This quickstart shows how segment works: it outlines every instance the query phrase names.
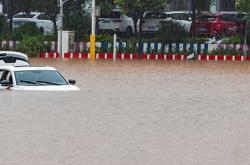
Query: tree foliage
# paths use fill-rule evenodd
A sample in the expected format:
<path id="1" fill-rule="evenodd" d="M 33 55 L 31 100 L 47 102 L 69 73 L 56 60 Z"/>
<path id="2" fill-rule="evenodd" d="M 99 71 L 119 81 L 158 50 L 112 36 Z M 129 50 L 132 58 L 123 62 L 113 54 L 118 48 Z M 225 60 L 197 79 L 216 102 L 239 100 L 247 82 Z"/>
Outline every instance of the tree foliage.
<path id="1" fill-rule="evenodd" d="M 236 6 L 237 10 L 243 12 L 247 12 L 247 16 L 244 19 L 245 23 L 245 27 L 246 29 L 244 39 L 245 37 L 245 41 L 248 45 L 250 42 L 250 27 L 249 29 L 250 23 L 250 0 L 239 0 Z"/>
<path id="2" fill-rule="evenodd" d="M 244 12 L 250 12 L 250 0 L 238 0 L 238 2 L 236 6 L 237 10 Z"/>
<path id="3" fill-rule="evenodd" d="M 106 15 L 111 12 L 113 7 L 114 7 L 114 3 L 113 0 L 96 0 L 96 5 L 101 7 L 101 13 L 102 15 Z"/>

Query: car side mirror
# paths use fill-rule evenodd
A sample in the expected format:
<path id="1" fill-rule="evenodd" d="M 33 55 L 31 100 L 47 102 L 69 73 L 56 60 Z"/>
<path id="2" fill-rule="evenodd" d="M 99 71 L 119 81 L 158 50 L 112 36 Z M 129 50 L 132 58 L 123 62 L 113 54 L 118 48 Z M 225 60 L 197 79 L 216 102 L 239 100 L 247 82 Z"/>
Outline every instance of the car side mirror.
<path id="1" fill-rule="evenodd" d="M 6 86 L 4 87 L 8 86 L 7 87 L 12 85 L 12 83 L 8 80 L 2 80 L 1 82 L 1 86 Z"/>
<path id="2" fill-rule="evenodd" d="M 74 80 L 69 80 L 69 82 L 71 85 L 75 85 L 76 83 L 76 81 Z"/>

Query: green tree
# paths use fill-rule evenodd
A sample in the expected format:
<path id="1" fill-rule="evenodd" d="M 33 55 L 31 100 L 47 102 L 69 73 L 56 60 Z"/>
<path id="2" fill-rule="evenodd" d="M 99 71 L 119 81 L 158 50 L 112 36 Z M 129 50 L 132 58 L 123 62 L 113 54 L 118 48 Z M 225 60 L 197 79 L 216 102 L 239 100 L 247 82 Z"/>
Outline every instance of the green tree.
<path id="1" fill-rule="evenodd" d="M 101 14 L 103 15 L 107 15 L 111 12 L 113 7 L 114 7 L 114 1 L 112 0 L 96 0 L 96 5 L 101 7 Z"/>
<path id="2" fill-rule="evenodd" d="M 250 43 L 250 27 L 249 29 L 250 25 L 250 0 L 238 0 L 237 2 L 236 9 L 241 12 L 246 12 L 247 14 L 243 21 L 245 21 L 245 33 L 244 40 L 245 44 Z"/>
<path id="3" fill-rule="evenodd" d="M 236 8 L 238 11 L 250 13 L 250 0 L 238 0 L 236 6 Z"/>
<path id="4" fill-rule="evenodd" d="M 79 12 L 67 13 L 64 16 L 64 22 L 63 20 L 64 25 L 63 25 L 65 30 L 75 31 L 76 39 L 77 40 L 79 41 L 83 39 L 86 35 L 89 36 L 90 34 L 91 21 L 89 13 L 88 13 L 84 11 Z"/>

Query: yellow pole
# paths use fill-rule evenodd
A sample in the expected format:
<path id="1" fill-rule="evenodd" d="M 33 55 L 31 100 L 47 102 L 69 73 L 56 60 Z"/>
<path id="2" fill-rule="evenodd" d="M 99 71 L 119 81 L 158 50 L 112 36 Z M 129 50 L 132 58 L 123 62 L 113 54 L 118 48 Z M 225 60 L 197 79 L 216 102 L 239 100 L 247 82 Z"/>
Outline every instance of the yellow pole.
<path id="1" fill-rule="evenodd" d="M 95 60 L 96 56 L 95 51 L 96 45 L 95 47 L 96 40 L 95 42 L 96 39 L 95 34 L 91 34 L 90 37 L 90 58 L 91 60 Z"/>
<path id="2" fill-rule="evenodd" d="M 96 43 L 95 39 L 96 41 L 95 32 L 95 22 L 96 24 L 95 15 L 95 0 L 92 0 L 92 21 L 91 19 L 92 23 L 91 28 L 90 43 L 90 58 L 91 60 L 95 60 L 96 55 L 95 52 L 95 46 L 96 48 L 95 41 Z"/>

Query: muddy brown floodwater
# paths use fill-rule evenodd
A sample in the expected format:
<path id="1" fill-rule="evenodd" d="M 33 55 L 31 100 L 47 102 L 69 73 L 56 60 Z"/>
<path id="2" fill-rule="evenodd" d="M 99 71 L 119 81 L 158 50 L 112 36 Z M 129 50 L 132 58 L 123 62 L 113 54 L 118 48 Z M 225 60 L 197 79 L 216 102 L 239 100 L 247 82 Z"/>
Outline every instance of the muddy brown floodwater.
<path id="1" fill-rule="evenodd" d="M 65 77 L 77 80 L 77 86 L 82 90 L 78 92 L 34 92 L 0 91 L 0 165 L 249 165 L 250 159 L 250 62 L 208 62 L 130 61 L 99 61 L 95 62 L 48 60 L 43 61 L 36 59 L 31 59 L 32 63 L 38 65 L 47 65 L 56 67 Z"/>

